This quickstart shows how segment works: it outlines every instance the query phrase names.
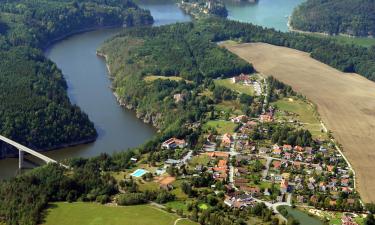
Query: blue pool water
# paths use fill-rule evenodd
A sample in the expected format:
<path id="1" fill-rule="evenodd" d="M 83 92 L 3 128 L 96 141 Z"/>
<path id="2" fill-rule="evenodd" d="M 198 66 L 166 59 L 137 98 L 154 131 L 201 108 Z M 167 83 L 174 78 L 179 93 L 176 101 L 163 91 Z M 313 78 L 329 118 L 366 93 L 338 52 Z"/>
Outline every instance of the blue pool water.
<path id="1" fill-rule="evenodd" d="M 143 169 L 138 169 L 132 173 L 131 176 L 137 177 L 141 177 L 145 174 L 149 172 L 148 171 Z"/>

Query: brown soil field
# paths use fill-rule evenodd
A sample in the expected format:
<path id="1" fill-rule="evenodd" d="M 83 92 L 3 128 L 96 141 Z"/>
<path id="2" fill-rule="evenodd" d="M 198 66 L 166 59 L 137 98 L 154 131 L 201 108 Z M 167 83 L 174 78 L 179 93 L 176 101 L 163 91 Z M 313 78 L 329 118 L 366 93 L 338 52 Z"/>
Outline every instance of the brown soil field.
<path id="1" fill-rule="evenodd" d="M 357 74 L 348 74 L 339 71 L 310 57 L 308 53 L 303 52 L 292 49 L 260 43 L 237 44 L 229 42 L 224 45 L 227 49 L 253 64 L 256 70 L 264 74 L 273 76 L 283 82 L 290 85 L 317 105 L 318 111 L 327 128 L 332 131 L 335 138 L 343 147 L 343 152 L 350 162 L 356 172 L 357 180 L 357 186 L 362 198 L 366 202 L 375 202 L 375 82 L 370 81 Z"/>

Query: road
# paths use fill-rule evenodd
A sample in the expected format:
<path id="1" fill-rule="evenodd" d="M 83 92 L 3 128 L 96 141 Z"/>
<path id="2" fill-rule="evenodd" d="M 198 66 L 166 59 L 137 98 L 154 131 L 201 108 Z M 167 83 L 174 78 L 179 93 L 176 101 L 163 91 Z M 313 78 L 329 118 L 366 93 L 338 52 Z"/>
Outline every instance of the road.
<path id="1" fill-rule="evenodd" d="M 262 172 L 262 178 L 265 179 L 266 179 L 270 166 L 271 163 L 273 159 L 270 157 L 266 157 L 267 161 L 265 167 L 266 167 Z"/>

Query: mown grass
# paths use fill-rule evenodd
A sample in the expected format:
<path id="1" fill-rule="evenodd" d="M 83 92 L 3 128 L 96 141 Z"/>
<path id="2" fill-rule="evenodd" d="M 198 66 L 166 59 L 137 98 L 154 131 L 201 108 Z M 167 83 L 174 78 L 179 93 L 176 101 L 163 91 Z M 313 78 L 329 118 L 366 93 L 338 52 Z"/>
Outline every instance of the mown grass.
<path id="1" fill-rule="evenodd" d="M 183 210 L 184 212 L 187 211 L 187 207 L 184 201 L 171 201 L 173 202 L 169 202 L 164 205 L 168 207 L 169 207 L 175 210 Z"/>
<path id="2" fill-rule="evenodd" d="M 162 210 L 149 205 L 125 206 L 127 207 L 108 206 L 92 203 L 86 203 L 79 202 L 75 203 L 56 203 L 48 210 L 44 225 L 103 225 L 158 225 L 162 224 L 169 225 L 173 225 L 174 223 L 179 217 L 173 214 L 168 213 Z M 186 221 L 186 224 L 190 225 L 197 224 L 191 221 Z"/>
<path id="3" fill-rule="evenodd" d="M 314 137 L 318 137 L 325 138 L 326 134 L 322 133 L 321 130 L 322 129 L 318 115 L 314 106 L 307 102 L 300 99 L 294 98 L 286 98 L 279 100 L 272 104 L 280 110 L 285 112 L 294 113 L 291 115 L 284 115 L 280 113 L 276 114 L 277 118 L 289 120 L 290 119 L 297 120 L 303 123 L 303 127 L 311 132 Z"/>
<path id="4" fill-rule="evenodd" d="M 207 166 L 210 161 L 211 160 L 209 156 L 205 155 L 196 155 L 198 156 L 194 156 L 190 161 L 189 164 L 193 166 L 200 165 Z"/>
<path id="5" fill-rule="evenodd" d="M 233 133 L 235 129 L 237 126 L 238 125 L 230 121 L 218 120 L 211 120 L 204 124 L 203 129 L 207 129 L 211 128 L 217 129 L 215 130 L 219 133 L 217 134 Z"/>
<path id="6" fill-rule="evenodd" d="M 254 90 L 252 86 L 249 86 L 236 83 L 232 83 L 231 78 L 226 78 L 228 79 L 224 79 L 214 80 L 215 85 L 217 85 L 222 86 L 237 92 L 247 94 L 253 96 L 254 94 Z"/>

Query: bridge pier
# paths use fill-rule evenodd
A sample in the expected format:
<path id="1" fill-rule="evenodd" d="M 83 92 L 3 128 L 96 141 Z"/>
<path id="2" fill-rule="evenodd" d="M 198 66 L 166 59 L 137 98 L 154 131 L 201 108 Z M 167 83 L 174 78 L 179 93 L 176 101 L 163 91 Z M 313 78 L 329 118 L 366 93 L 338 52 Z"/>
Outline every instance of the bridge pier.
<path id="1" fill-rule="evenodd" d="M 21 170 L 23 166 L 24 156 L 24 152 L 23 151 L 19 149 L 19 169 Z"/>

